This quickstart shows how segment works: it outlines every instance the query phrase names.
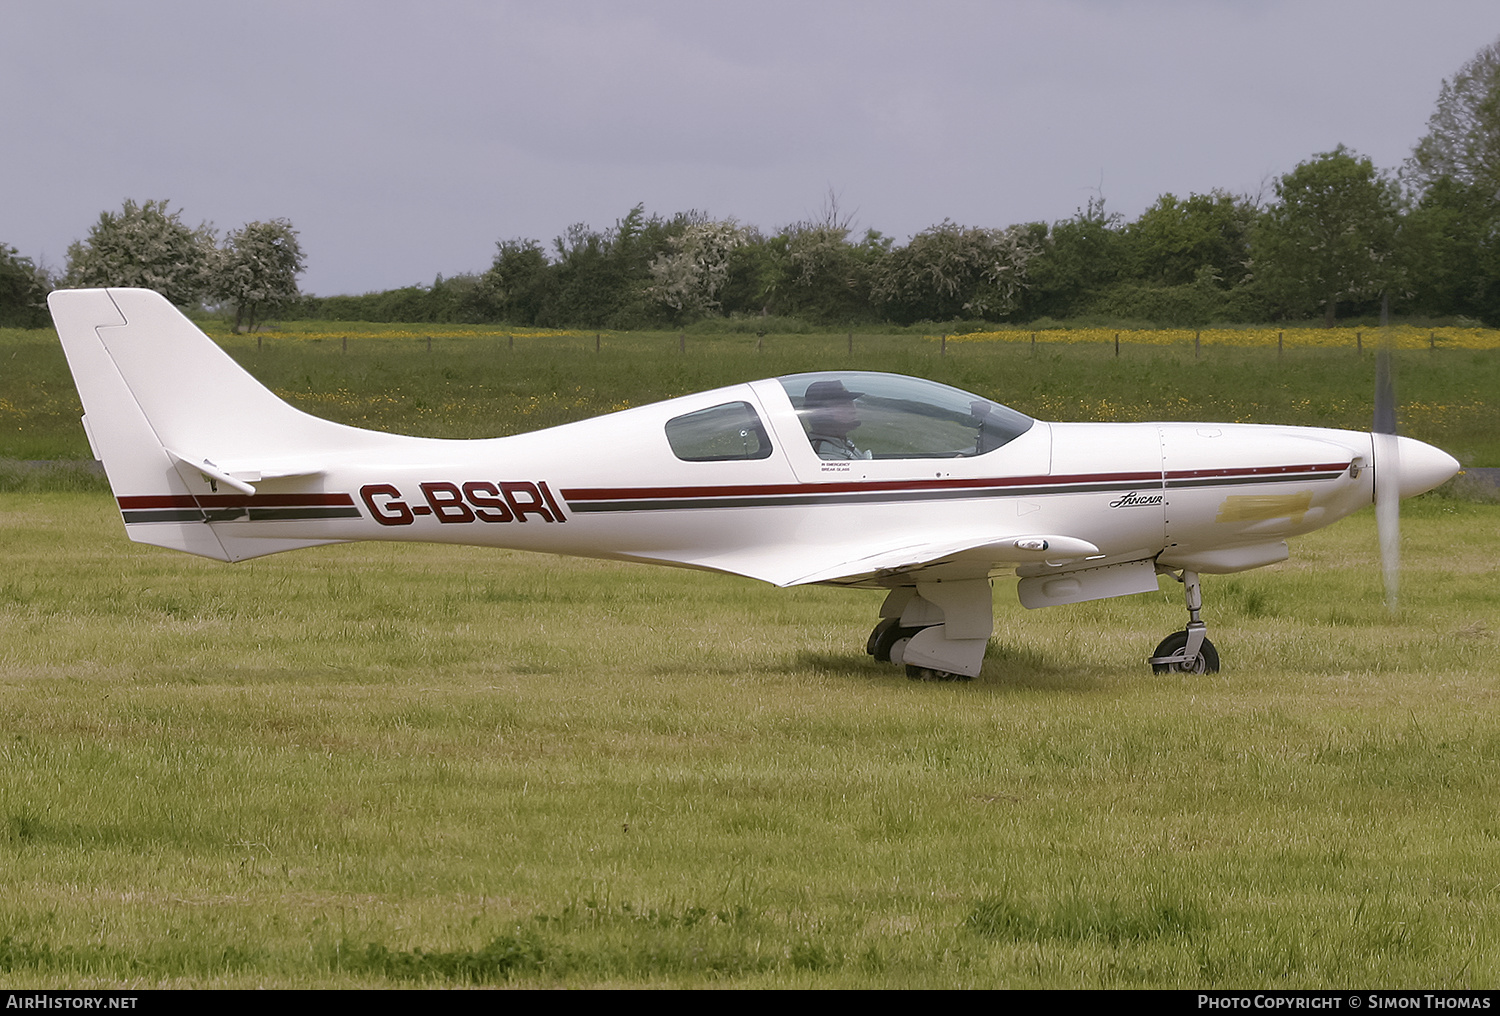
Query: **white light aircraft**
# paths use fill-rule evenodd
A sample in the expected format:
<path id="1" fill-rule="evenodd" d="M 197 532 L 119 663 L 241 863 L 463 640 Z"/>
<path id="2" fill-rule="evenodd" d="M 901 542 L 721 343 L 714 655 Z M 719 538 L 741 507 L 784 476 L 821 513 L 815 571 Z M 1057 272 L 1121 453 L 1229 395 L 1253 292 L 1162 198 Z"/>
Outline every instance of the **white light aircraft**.
<path id="1" fill-rule="evenodd" d="M 1327 525 L 1377 500 L 1378 512 L 1454 476 L 1459 463 L 1435 447 L 1393 434 L 1395 422 L 1372 433 L 1317 428 L 1199 423 L 1048 423 L 943 384 L 866 371 L 810 373 L 744 383 L 531 433 L 479 441 L 428 439 L 367 431 L 314 418 L 273 395 L 157 293 L 136 288 L 52 292 L 50 307 L 84 406 L 88 441 L 105 468 L 130 539 L 231 562 L 298 548 L 355 540 L 395 540 L 469 544 L 707 569 L 789 586 L 813 583 L 888 591 L 866 651 L 923 679 L 971 678 L 979 674 L 992 626 L 991 578 L 1015 572 L 1021 604 L 1035 608 L 1157 590 L 1162 572 L 1183 582 L 1189 622 L 1157 647 L 1149 661 L 1157 671 L 1214 672 L 1220 664 L 1201 617 L 1200 573 L 1234 573 L 1287 559 L 1287 538 Z"/>

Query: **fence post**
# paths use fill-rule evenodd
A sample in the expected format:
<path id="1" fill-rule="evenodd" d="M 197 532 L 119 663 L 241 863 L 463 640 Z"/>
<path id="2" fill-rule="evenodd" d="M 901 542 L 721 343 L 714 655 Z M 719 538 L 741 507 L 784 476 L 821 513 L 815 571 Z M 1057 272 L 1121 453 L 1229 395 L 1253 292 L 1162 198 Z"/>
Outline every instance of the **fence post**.
<path id="1" fill-rule="evenodd" d="M 508 333 L 508 346 L 509 350 L 514 351 L 514 337 L 513 333 Z"/>
<path id="2" fill-rule="evenodd" d="M 1036 350 L 1037 333 L 1034 329 L 1031 333 L 1031 354 L 1034 358 Z"/>
<path id="3" fill-rule="evenodd" d="M 1362 356 L 1362 332 L 1358 330 L 1356 332 L 1356 347 L 1357 355 Z"/>
<path id="4" fill-rule="evenodd" d="M 1195 331 L 1194 350 L 1195 360 L 1200 358 L 1201 342 L 1201 331 Z"/>
<path id="5" fill-rule="evenodd" d="M 1119 333 L 1117 330 L 1114 334 L 1114 355 L 1118 359 L 1120 351 Z"/>
<path id="6" fill-rule="evenodd" d="M 947 332 L 942 334 L 940 349 L 940 356 L 946 356 L 946 346 Z"/>
<path id="7" fill-rule="evenodd" d="M 601 340 L 600 333 L 596 333 L 596 353 L 600 352 L 601 348 Z"/>
<path id="8" fill-rule="evenodd" d="M 428 335 L 426 338 L 426 351 L 429 355 L 432 350 L 432 336 Z"/>
<path id="9" fill-rule="evenodd" d="M 347 355 L 348 336 L 346 335 L 342 337 L 341 348 L 341 352 Z"/>
<path id="10" fill-rule="evenodd" d="M 1282 361 L 1283 353 L 1283 343 L 1284 331 L 1278 330 L 1278 362 Z"/>
<path id="11" fill-rule="evenodd" d="M 260 352 L 262 348 L 262 336 L 257 332 L 257 352 Z"/>

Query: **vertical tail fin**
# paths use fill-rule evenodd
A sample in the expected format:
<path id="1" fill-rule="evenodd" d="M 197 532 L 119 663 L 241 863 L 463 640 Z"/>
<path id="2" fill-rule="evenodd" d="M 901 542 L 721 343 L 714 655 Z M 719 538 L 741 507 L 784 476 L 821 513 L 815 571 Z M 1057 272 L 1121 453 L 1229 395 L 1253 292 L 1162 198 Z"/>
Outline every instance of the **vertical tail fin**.
<path id="1" fill-rule="evenodd" d="M 211 511 L 226 494 L 254 497 L 256 484 L 269 477 L 301 476 L 314 482 L 329 454 L 398 439 L 317 419 L 287 404 L 251 376 L 161 295 L 141 288 L 54 291 L 47 300 L 85 410 L 84 425 L 95 456 L 101 459 L 132 539 L 223 560 L 233 560 L 327 541 L 239 541 L 216 534 Z"/>

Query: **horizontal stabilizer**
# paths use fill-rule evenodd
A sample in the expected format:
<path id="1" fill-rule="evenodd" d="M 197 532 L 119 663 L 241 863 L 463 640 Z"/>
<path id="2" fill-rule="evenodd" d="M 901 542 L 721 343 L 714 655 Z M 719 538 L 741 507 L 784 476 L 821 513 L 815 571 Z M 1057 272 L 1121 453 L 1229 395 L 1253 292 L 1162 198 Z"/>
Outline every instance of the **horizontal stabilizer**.
<path id="1" fill-rule="evenodd" d="M 257 468 L 231 461 L 221 464 L 207 458 L 184 455 L 168 447 L 167 453 L 176 462 L 190 471 L 195 471 L 215 483 L 222 484 L 246 494 L 256 494 L 256 485 L 267 480 L 291 477 L 310 477 L 320 475 L 325 471 L 322 467 L 307 463 L 291 463 L 267 464 Z"/>
<path id="2" fill-rule="evenodd" d="M 218 489 L 218 484 L 223 484 L 244 494 L 255 494 L 255 488 L 253 484 L 235 476 L 222 469 L 207 458 L 195 459 L 183 455 L 170 448 L 165 449 L 170 458 L 181 467 L 186 467 L 190 473 L 196 471 L 209 480 L 215 493 Z M 257 473 L 256 480 L 260 479 Z"/>

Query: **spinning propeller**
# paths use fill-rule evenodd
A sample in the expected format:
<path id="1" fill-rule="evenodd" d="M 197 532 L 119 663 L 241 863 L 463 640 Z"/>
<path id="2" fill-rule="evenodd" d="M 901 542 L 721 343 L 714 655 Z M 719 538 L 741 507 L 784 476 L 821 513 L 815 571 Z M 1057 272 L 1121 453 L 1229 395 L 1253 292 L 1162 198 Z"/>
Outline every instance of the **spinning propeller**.
<path id="1" fill-rule="evenodd" d="M 1388 302 L 1383 300 L 1381 313 L 1382 335 L 1376 362 L 1376 384 L 1372 435 L 1375 464 L 1374 489 L 1377 529 L 1387 609 L 1393 613 L 1397 610 L 1400 528 L 1399 516 L 1400 488 L 1400 441 L 1397 435 L 1396 409 L 1392 371 L 1392 348 L 1394 344 L 1388 324 Z"/>
<path id="2" fill-rule="evenodd" d="M 1388 322 L 1388 301 L 1382 300 L 1380 345 L 1377 355 L 1376 387 L 1372 436 L 1372 451 L 1375 465 L 1374 488 L 1377 528 L 1387 608 L 1394 613 L 1396 609 L 1399 578 L 1399 500 L 1430 490 L 1456 474 L 1460 467 L 1456 459 L 1439 449 L 1414 439 L 1398 436 L 1393 373 L 1394 336 Z"/>

